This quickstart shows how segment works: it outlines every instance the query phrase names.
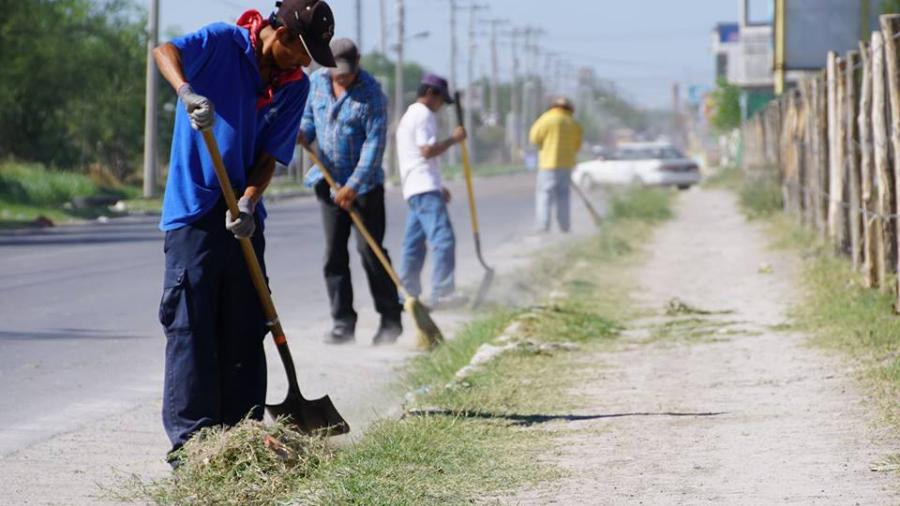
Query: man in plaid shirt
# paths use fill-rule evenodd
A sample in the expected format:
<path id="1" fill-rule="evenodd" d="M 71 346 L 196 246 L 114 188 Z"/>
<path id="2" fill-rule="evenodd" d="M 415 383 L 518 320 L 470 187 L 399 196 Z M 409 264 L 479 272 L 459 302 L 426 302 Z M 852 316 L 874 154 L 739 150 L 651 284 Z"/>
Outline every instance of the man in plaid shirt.
<path id="1" fill-rule="evenodd" d="M 353 291 L 349 264 L 348 243 L 353 224 L 347 210 L 354 206 L 360 213 L 366 226 L 378 242 L 382 243 L 386 226 L 382 160 L 386 144 L 387 122 L 386 98 L 378 82 L 368 73 L 359 67 L 359 51 L 350 39 L 336 39 L 330 44 L 337 66 L 333 69 L 322 69 L 312 75 L 310 92 L 301 123 L 298 142 L 307 146 L 318 140 L 317 154 L 341 187 L 338 192 L 333 193 L 317 167 L 311 170 L 305 182 L 315 190 L 320 206 L 325 233 L 326 257 L 324 272 L 334 326 L 325 338 L 327 343 L 342 344 L 354 341 L 357 315 L 353 307 Z M 357 235 L 357 246 L 381 322 L 373 341 L 377 345 L 394 343 L 402 332 L 400 304 L 397 289 L 363 238 Z"/>

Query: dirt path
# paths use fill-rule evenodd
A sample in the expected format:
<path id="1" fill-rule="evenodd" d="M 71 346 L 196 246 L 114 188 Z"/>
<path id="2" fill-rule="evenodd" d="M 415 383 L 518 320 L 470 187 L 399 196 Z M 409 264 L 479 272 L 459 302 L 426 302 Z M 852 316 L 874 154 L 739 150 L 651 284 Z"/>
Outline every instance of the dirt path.
<path id="1" fill-rule="evenodd" d="M 639 302 L 656 316 L 635 323 L 621 350 L 584 358 L 595 366 L 592 379 L 574 394 L 586 399 L 578 415 L 602 415 L 595 419 L 545 427 L 559 433 L 559 453 L 549 458 L 572 473 L 566 479 L 523 492 L 502 502 L 513 504 L 900 504 L 900 479 L 895 473 L 871 471 L 887 456 L 898 450 L 897 441 L 873 430 L 876 414 L 869 411 L 847 365 L 808 346 L 805 337 L 777 330 L 796 294 L 797 259 L 788 254 L 769 250 L 763 231 L 740 216 L 731 194 L 718 191 L 694 191 L 681 197 L 677 218 L 658 232 L 648 261 L 639 273 Z M 735 311 L 729 315 L 664 317 L 666 304 L 675 297 L 706 310 Z"/>

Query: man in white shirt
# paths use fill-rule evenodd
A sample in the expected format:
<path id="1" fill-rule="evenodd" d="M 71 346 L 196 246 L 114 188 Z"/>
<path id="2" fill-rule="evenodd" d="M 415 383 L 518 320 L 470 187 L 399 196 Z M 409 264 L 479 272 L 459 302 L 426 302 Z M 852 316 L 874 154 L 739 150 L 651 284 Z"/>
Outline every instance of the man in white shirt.
<path id="1" fill-rule="evenodd" d="M 417 101 L 410 106 L 398 125 L 396 136 L 400 172 L 404 196 L 409 207 L 404 238 L 400 276 L 405 286 L 412 296 L 418 297 L 422 291 L 420 278 L 428 245 L 432 246 L 433 262 L 432 293 L 430 303 L 433 308 L 450 307 L 464 302 L 464 298 L 455 293 L 455 238 L 447 207 L 451 194 L 443 187 L 438 157 L 456 144 L 465 140 L 466 134 L 463 128 L 456 128 L 451 137 L 438 142 L 438 127 L 436 114 L 444 105 L 453 104 L 446 80 L 433 74 L 426 74 L 419 85 Z"/>

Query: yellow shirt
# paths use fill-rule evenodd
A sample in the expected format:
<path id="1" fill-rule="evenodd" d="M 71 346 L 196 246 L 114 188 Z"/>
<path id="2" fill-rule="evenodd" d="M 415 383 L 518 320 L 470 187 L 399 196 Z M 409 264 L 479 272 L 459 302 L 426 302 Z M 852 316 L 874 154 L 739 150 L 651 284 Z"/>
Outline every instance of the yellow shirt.
<path id="1" fill-rule="evenodd" d="M 531 143 L 537 145 L 539 149 L 539 166 L 540 170 L 569 169 L 574 168 L 577 154 L 582 144 L 582 129 L 573 117 L 572 113 L 565 109 L 557 107 L 551 109 L 542 115 L 534 124 L 531 129 L 529 138 Z"/>

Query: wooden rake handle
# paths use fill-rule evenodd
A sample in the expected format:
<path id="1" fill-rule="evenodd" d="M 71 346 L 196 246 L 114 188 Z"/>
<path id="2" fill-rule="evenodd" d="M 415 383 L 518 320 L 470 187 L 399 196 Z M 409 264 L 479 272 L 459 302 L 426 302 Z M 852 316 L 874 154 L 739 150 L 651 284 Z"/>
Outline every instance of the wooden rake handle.
<path id="1" fill-rule="evenodd" d="M 368 230 L 356 209 L 351 208 L 348 212 L 358 231 L 363 237 L 378 259 L 396 286 L 406 298 L 412 298 L 402 283 L 399 277 L 381 247 Z M 314 165 L 318 166 L 324 178 L 330 187 L 334 192 L 338 192 L 341 188 L 334 179 L 326 166 L 322 163 L 314 152 L 308 148 L 304 148 Z"/>
<path id="2" fill-rule="evenodd" d="M 271 330 L 274 339 L 279 348 L 286 345 L 287 341 L 273 302 L 266 280 L 252 244 L 250 238 L 240 238 L 239 242 L 254 286 L 257 292 L 267 323 Z M 217 141 L 210 128 L 201 132 L 213 162 L 217 178 L 221 186 L 226 203 L 232 217 L 237 217 L 240 213 L 234 191 L 223 162 Z"/>

